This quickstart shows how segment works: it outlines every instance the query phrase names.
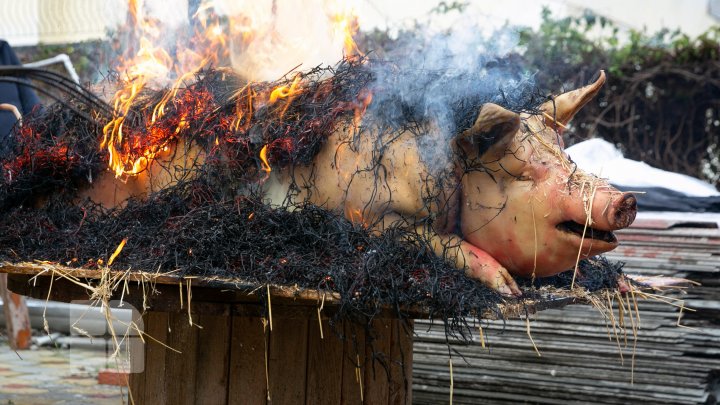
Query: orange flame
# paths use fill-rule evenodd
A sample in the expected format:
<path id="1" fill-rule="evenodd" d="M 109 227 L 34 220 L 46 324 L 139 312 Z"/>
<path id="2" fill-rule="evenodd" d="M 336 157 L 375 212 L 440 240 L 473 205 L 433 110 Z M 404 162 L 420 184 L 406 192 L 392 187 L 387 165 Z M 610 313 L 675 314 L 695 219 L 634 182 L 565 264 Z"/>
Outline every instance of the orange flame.
<path id="1" fill-rule="evenodd" d="M 358 209 L 355 209 L 348 207 L 345 208 L 346 217 L 353 223 L 360 224 L 364 228 L 368 228 L 369 224 L 364 219 L 362 210 Z"/>
<path id="2" fill-rule="evenodd" d="M 194 76 L 199 70 L 212 65 L 217 66 L 230 57 L 228 29 L 232 34 L 240 25 L 243 40 L 252 40 L 261 29 L 273 33 L 274 26 L 264 27 L 247 24 L 234 24 L 236 15 L 222 20 L 215 12 L 213 1 L 203 1 L 194 17 L 198 22 L 190 42 L 193 49 L 179 48 L 174 59 L 159 42 L 168 28 L 162 27 L 161 21 L 143 16 L 143 0 L 128 0 L 128 23 L 132 29 L 131 36 L 138 41 L 138 51 L 120 61 L 118 68 L 122 73 L 123 82 L 113 97 L 114 117 L 104 126 L 101 148 L 107 150 L 110 168 L 118 178 L 134 176 L 147 169 L 152 162 L 188 129 L 202 107 L 197 107 L 189 114 L 178 108 L 180 89 L 192 81 Z M 334 0 L 336 4 L 325 4 L 333 9 L 327 13 L 336 37 L 342 38 L 346 56 L 362 55 L 352 37 L 358 30 L 358 21 L 354 11 L 342 0 Z M 303 91 L 302 76 L 298 73 L 289 85 L 280 86 L 267 93 L 260 94 L 269 105 L 284 101 L 280 116 L 284 115 L 296 96 Z M 145 118 L 139 123 L 133 117 L 131 129 L 127 116 L 143 92 L 157 82 L 164 86 L 171 82 L 169 89 L 158 102 L 139 115 Z M 253 86 L 248 85 L 247 90 L 253 97 L 244 97 L 250 104 L 249 108 L 238 106 L 236 115 L 225 123 L 227 130 L 240 131 L 249 123 L 253 113 L 252 103 L 256 96 Z M 260 153 L 264 171 L 270 172 L 271 168 L 267 160 L 267 144 Z M 167 128 L 167 120 L 163 120 L 168 111 L 176 111 L 180 117 L 173 116 L 174 128 Z M 358 122 L 369 102 L 367 97 L 356 110 L 356 122 Z M 133 53 L 133 44 L 127 44 L 128 53 Z M 249 16 L 239 17 L 251 20 Z"/>
<path id="3" fill-rule="evenodd" d="M 296 75 L 293 81 L 290 86 L 279 86 L 272 91 L 269 98 L 269 103 L 271 104 L 275 103 L 278 99 L 290 97 L 295 95 L 300 92 L 297 90 L 300 79 L 300 75 Z"/>
<path id="4" fill-rule="evenodd" d="M 267 173 L 269 174 L 272 170 L 267 158 L 267 153 L 268 145 L 264 145 L 260 152 L 259 156 L 261 160 L 262 167 L 261 169 Z"/>
<path id="5" fill-rule="evenodd" d="M 161 31 L 155 21 L 142 18 L 142 0 L 128 0 L 128 21 L 132 26 L 133 32 L 139 36 L 139 49 L 135 56 L 121 62 L 120 69 L 123 73 L 124 83 L 114 96 L 114 118 L 103 127 L 103 139 L 100 146 L 107 149 L 109 157 L 109 167 L 117 177 L 138 175 L 156 158 L 158 153 L 166 149 L 179 133 L 188 127 L 187 117 L 182 115 L 175 130 L 169 133 L 160 133 L 153 125 L 164 116 L 167 104 L 175 101 L 180 87 L 191 79 L 197 71 L 219 60 L 218 55 L 227 54 L 226 40 L 218 21 L 209 22 L 200 19 L 201 29 L 197 30 L 191 42 L 202 48 L 200 53 L 187 49 L 180 50 L 176 61 L 161 46 L 153 44 L 153 39 L 158 39 Z M 177 77 L 169 90 L 153 108 L 151 117 L 144 127 L 135 130 L 145 131 L 150 141 L 149 146 L 127 145 L 127 138 L 123 132 L 127 115 L 140 94 L 152 81 L 165 80 L 172 76 Z"/>
<path id="6" fill-rule="evenodd" d="M 301 78 L 301 74 L 297 74 L 293 80 L 290 86 L 279 86 L 272 91 L 269 98 L 269 103 L 271 104 L 275 103 L 279 99 L 286 98 L 287 100 L 285 105 L 280 113 L 280 118 L 284 117 L 287 110 L 297 95 L 302 92 L 302 88 L 299 87 Z"/>
<path id="7" fill-rule="evenodd" d="M 335 34 L 343 39 L 343 49 L 345 53 L 345 56 L 365 56 L 358 47 L 353 38 L 360 28 L 357 15 L 354 8 L 348 1 L 338 1 L 335 5 L 335 9 L 330 16 L 335 30 Z"/>
<path id="8" fill-rule="evenodd" d="M 357 129 L 369 105 L 372 101 L 373 96 L 371 91 L 367 90 L 361 92 L 358 97 L 359 101 L 354 110 L 354 114 L 353 125 L 355 129 Z"/>

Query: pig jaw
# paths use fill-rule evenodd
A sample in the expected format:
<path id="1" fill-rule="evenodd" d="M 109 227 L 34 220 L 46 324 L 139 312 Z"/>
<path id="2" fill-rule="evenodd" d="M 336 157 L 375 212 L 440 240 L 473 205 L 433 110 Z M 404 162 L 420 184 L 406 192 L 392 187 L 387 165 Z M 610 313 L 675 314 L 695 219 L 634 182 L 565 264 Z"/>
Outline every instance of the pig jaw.
<path id="1" fill-rule="evenodd" d="M 608 230 L 600 239 L 597 231 L 591 231 L 591 227 L 584 228 L 584 219 L 579 221 L 568 216 L 568 212 L 562 210 L 565 200 L 571 198 L 572 194 L 560 190 L 542 191 L 539 186 L 528 182 L 512 181 L 519 184 L 505 185 L 506 193 L 496 196 L 494 202 L 487 199 L 480 201 L 463 191 L 461 214 L 461 229 L 464 240 L 488 253 L 507 269 L 512 275 L 545 277 L 559 273 L 573 267 L 578 259 L 582 259 L 612 250 L 617 246 L 617 241 Z M 577 223 L 573 229 L 568 229 L 568 223 Z M 473 181 L 469 178 L 464 183 Z M 585 238 L 581 235 L 585 230 Z"/>

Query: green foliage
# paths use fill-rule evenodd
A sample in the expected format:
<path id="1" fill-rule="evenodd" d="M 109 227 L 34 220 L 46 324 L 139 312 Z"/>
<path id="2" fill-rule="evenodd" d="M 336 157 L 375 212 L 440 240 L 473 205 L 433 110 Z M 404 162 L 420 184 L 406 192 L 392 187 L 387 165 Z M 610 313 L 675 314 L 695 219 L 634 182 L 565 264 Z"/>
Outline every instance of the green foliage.
<path id="1" fill-rule="evenodd" d="M 466 9 L 469 4 L 468 2 L 452 1 L 453 2 L 440 1 L 437 6 L 436 6 L 429 12 L 432 14 L 446 14 L 453 11 L 457 11 L 461 13 Z"/>
<path id="2" fill-rule="evenodd" d="M 542 13 L 542 23 L 537 31 L 527 28 L 520 28 L 520 45 L 525 47 L 524 57 L 532 65 L 536 65 L 540 62 L 552 61 L 567 65 L 576 65 L 580 64 L 607 69 L 610 74 L 623 76 L 661 62 L 671 60 L 677 63 L 689 63 L 717 59 L 720 54 L 720 27 L 713 27 L 698 37 L 693 39 L 678 30 L 672 31 L 665 29 L 653 34 L 635 30 L 621 31 L 614 23 L 587 10 L 581 17 L 554 18 L 549 9 L 545 8 Z"/>
<path id="3" fill-rule="evenodd" d="M 630 158 L 644 161 L 654 166 L 703 178 L 720 185 L 720 120 L 720 71 L 717 66 L 720 49 L 720 27 L 714 27 L 694 39 L 679 31 L 662 30 L 653 34 L 635 30 L 622 30 L 611 22 L 588 11 L 580 17 L 553 18 L 549 10 L 544 9 L 540 27 L 536 30 L 524 28 L 520 32 L 521 43 L 524 48 L 522 58 L 525 69 L 535 73 L 536 83 L 542 90 L 552 93 L 579 87 L 586 84 L 598 70 L 605 69 L 608 74 L 608 83 L 598 100 L 582 109 L 574 121 L 586 124 L 572 127 L 567 133 L 569 143 L 595 136 L 600 136 L 621 146 Z"/>

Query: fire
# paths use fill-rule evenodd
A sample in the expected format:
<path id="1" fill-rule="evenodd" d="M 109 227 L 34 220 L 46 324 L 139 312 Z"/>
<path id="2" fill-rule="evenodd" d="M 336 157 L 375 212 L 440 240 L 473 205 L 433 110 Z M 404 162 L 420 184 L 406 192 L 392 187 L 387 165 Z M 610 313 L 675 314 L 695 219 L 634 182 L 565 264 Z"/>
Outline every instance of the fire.
<path id="1" fill-rule="evenodd" d="M 261 160 L 262 166 L 262 170 L 266 172 L 266 173 L 270 173 L 272 170 L 267 158 L 267 153 L 268 145 L 264 145 L 259 154 Z"/>
<path id="2" fill-rule="evenodd" d="M 290 86 L 280 86 L 274 89 L 271 93 L 269 99 L 269 103 L 271 104 L 275 103 L 278 99 L 291 97 L 297 94 L 298 90 L 298 85 L 300 82 L 300 75 L 296 75 L 293 81 Z"/>
<path id="3" fill-rule="evenodd" d="M 109 168 L 119 179 L 134 176 L 144 171 L 186 131 L 190 130 L 193 120 L 214 109 L 212 96 L 197 94 L 197 100 L 184 100 L 179 91 L 191 85 L 198 71 L 211 67 L 217 67 L 231 59 L 230 40 L 232 34 L 240 31 L 243 41 L 252 41 L 262 36 L 272 38 L 278 26 L 272 24 L 261 27 L 254 23 L 254 18 L 242 9 L 240 15 L 230 15 L 223 19 L 216 14 L 216 3 L 221 1 L 204 1 L 193 17 L 197 22 L 188 47 L 178 47 L 173 56 L 167 51 L 168 44 L 161 44 L 168 27 L 163 27 L 161 21 L 143 16 L 144 0 L 128 0 L 128 23 L 138 43 L 136 54 L 123 58 L 118 67 L 123 82 L 113 97 L 114 117 L 104 126 L 101 147 L 107 151 Z M 282 118 L 297 95 L 303 93 L 302 75 L 296 74 L 291 83 L 247 97 L 249 105 L 238 106 L 236 116 L 227 119 L 226 128 L 230 131 L 244 130 L 252 115 L 254 101 L 270 105 L 278 103 L 278 114 Z M 326 14 L 334 37 L 340 38 L 345 56 L 362 55 L 352 37 L 358 31 L 358 21 L 353 9 L 342 0 L 337 0 L 337 5 L 325 0 Z M 144 91 L 158 85 L 170 88 L 159 101 L 141 111 L 136 110 Z M 268 173 L 272 170 L 267 160 L 268 144 L 259 152 L 263 170 Z M 366 96 L 356 109 L 356 125 L 372 97 Z M 243 91 L 254 92 L 253 85 L 248 85 Z M 167 117 L 168 111 L 173 111 L 174 117 Z M 219 145 L 221 140 L 216 137 L 215 146 Z M 265 7 L 258 4 L 255 9 Z"/>
<path id="4" fill-rule="evenodd" d="M 358 33 L 359 27 L 358 18 L 353 8 L 346 3 L 338 3 L 338 9 L 331 17 L 335 32 L 335 36 L 342 38 L 344 54 L 347 56 L 365 56 L 359 49 L 354 39 L 354 35 Z"/>
<path id="5" fill-rule="evenodd" d="M 354 223 L 359 224 L 364 228 L 368 228 L 369 226 L 364 217 L 362 210 L 346 207 L 345 210 L 345 215 L 347 219 Z"/>

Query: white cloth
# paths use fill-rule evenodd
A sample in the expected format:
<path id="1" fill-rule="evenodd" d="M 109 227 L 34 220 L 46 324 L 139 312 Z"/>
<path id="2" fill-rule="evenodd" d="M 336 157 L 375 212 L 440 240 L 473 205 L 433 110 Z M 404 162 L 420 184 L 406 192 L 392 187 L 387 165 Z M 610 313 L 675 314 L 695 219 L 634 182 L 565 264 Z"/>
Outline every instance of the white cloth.
<path id="1" fill-rule="evenodd" d="M 600 138 L 593 138 L 574 145 L 566 149 L 566 151 L 579 168 L 603 178 L 607 178 L 612 184 L 628 188 L 637 187 L 659 187 L 673 190 L 692 197 L 707 197 L 720 195 L 713 185 L 699 179 L 686 175 L 662 170 L 651 166 L 645 163 L 624 158 L 621 152 L 612 144 Z"/>

